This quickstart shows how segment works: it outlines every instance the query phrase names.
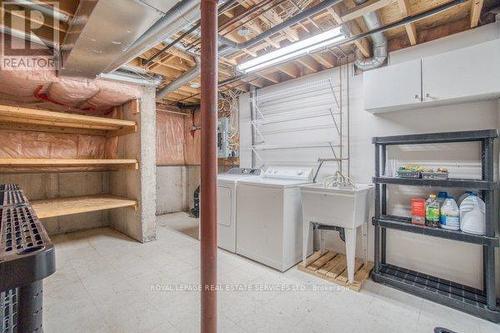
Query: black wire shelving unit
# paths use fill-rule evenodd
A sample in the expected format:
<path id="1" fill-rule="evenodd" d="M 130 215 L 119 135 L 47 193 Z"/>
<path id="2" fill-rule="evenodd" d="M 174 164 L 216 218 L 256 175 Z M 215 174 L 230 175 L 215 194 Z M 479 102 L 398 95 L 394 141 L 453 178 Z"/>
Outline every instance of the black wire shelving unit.
<path id="1" fill-rule="evenodd" d="M 375 228 L 375 244 L 374 267 L 372 275 L 373 280 L 430 300 L 494 322 L 500 322 L 500 300 L 496 299 L 495 280 L 495 250 L 499 245 L 499 238 L 496 232 L 498 222 L 495 210 L 495 190 L 499 189 L 499 184 L 495 181 L 494 168 L 494 143 L 499 134 L 497 129 L 485 130 L 379 137 L 372 138 L 375 146 L 375 176 L 372 180 L 375 184 L 375 214 L 373 221 Z M 387 215 L 387 184 L 409 186 L 459 188 L 479 191 L 486 205 L 486 235 L 482 236 L 412 224 L 410 218 Z M 387 229 L 390 229 L 481 245 L 483 249 L 483 268 L 484 288 L 481 290 L 426 274 L 390 264 L 386 262 Z M 459 142 L 481 142 L 481 159 L 482 179 L 453 179 L 443 180 L 409 179 L 381 176 L 381 170 L 385 170 L 387 155 L 387 146 L 394 145 L 450 143 Z"/>

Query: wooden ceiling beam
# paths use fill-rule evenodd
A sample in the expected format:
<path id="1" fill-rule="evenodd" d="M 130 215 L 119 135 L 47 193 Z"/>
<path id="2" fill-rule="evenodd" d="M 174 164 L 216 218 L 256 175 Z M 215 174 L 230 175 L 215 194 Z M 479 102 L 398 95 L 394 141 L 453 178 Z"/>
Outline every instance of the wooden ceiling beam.
<path id="1" fill-rule="evenodd" d="M 267 71 L 266 72 L 262 72 L 256 73 L 256 75 L 265 79 L 273 83 L 279 83 L 281 82 L 279 74 L 275 72 L 271 72 Z"/>
<path id="2" fill-rule="evenodd" d="M 332 54 L 330 53 L 315 53 L 310 55 L 318 62 L 326 68 L 331 68 L 335 66 L 336 62 Z"/>
<path id="3" fill-rule="evenodd" d="M 417 43 L 417 35 L 415 23 L 405 24 L 405 29 L 406 31 L 411 45 L 416 45 Z M 410 13 L 409 8 L 410 8 L 408 0 L 398 0 L 398 5 L 403 16 L 404 17 L 406 17 L 410 15 Z"/>
<path id="4" fill-rule="evenodd" d="M 263 79 L 258 77 L 245 77 L 247 78 L 242 78 L 242 81 L 259 88 L 261 88 L 265 86 L 263 82 Z"/>
<path id="5" fill-rule="evenodd" d="M 310 56 L 308 55 L 307 55 L 295 60 L 298 62 L 302 65 L 308 69 L 313 72 L 316 72 L 320 70 L 320 64 Z"/>
<path id="6" fill-rule="evenodd" d="M 473 28 L 477 27 L 479 23 L 480 15 L 483 7 L 484 1 L 485 0 L 472 0 L 471 3 L 471 12 L 470 16 L 471 18 L 470 27 Z"/>
<path id="7" fill-rule="evenodd" d="M 170 80 L 172 80 L 178 77 L 178 76 L 183 73 L 163 66 L 162 66 L 157 67 L 152 69 L 147 70 L 152 73 L 161 75 Z M 131 61 L 128 65 L 138 68 L 143 69 L 140 58 L 135 58 L 135 59 Z"/>
<path id="8" fill-rule="evenodd" d="M 358 40 L 354 42 L 356 46 L 365 57 L 369 57 L 371 54 L 368 41 L 365 39 L 361 39 L 363 40 Z M 353 21 L 354 22 L 348 22 L 345 24 L 350 33 L 356 35 L 362 32 L 361 29 L 357 23 Z M 334 8 L 331 7 L 327 9 L 328 13 L 332 16 L 335 22 L 340 25 L 344 23 L 341 18 L 340 16 Z"/>
<path id="9" fill-rule="evenodd" d="M 363 16 L 368 13 L 373 12 L 386 6 L 392 3 L 394 0 L 369 0 L 364 3 L 355 7 L 347 9 L 340 17 L 342 22 L 347 22 Z"/>
<path id="10" fill-rule="evenodd" d="M 286 63 L 281 65 L 276 66 L 276 69 L 292 78 L 296 78 L 299 77 L 300 73 L 300 70 L 298 66 L 291 62 L 290 63 Z"/>

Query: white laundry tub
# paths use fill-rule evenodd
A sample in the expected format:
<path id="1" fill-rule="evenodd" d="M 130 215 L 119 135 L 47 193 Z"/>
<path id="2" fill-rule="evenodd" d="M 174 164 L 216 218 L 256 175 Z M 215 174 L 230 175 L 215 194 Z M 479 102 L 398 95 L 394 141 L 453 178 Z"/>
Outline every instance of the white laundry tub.
<path id="1" fill-rule="evenodd" d="M 303 243 L 305 247 L 310 242 L 309 237 L 310 229 L 312 223 L 316 223 L 344 228 L 345 236 L 348 279 L 351 284 L 354 280 L 355 247 L 356 245 L 356 228 L 360 226 L 368 220 L 370 202 L 373 190 L 373 186 L 368 184 L 358 184 L 354 187 L 326 187 L 321 183 L 302 185 L 301 190 L 303 217 Z M 307 252 L 303 252 L 304 265 L 306 261 Z"/>

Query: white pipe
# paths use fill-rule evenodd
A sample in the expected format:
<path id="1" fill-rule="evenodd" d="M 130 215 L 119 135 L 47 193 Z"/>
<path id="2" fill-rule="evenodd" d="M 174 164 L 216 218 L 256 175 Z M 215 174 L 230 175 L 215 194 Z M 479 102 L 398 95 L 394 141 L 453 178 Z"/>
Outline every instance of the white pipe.
<path id="1" fill-rule="evenodd" d="M 120 71 L 116 71 L 112 73 L 102 73 L 97 77 L 104 79 L 117 81 L 137 84 L 149 86 L 156 86 L 161 83 L 161 79 L 157 78 L 151 79 L 146 78 L 130 73 Z"/>
<path id="2" fill-rule="evenodd" d="M 25 33 L 25 32 L 2 25 L 0 27 L 0 31 L 4 34 L 10 35 L 17 38 L 32 42 L 33 43 L 44 46 L 49 47 L 53 49 L 58 49 L 59 45 L 53 41 L 34 35 L 30 35 Z"/>
<path id="3" fill-rule="evenodd" d="M 67 23 L 71 20 L 70 16 L 64 13 L 59 11 L 54 7 L 52 7 L 37 3 L 33 1 L 29 0 L 10 0 L 11 3 L 15 3 L 20 6 L 30 8 L 34 10 L 37 10 L 54 18 L 60 21 Z"/>

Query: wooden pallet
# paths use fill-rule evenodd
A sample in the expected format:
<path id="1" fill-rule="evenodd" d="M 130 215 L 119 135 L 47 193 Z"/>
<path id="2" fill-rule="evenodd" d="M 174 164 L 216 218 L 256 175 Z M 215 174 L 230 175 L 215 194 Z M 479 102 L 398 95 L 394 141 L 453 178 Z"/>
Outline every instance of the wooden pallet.
<path id="1" fill-rule="evenodd" d="M 372 261 L 365 264 L 360 260 L 356 258 L 355 265 L 355 274 L 353 283 L 348 283 L 347 279 L 346 258 L 344 254 L 340 254 L 332 251 L 327 251 L 323 254 L 319 251 L 317 251 L 307 259 L 305 265 L 302 263 L 298 265 L 299 270 L 309 273 L 329 281 L 349 288 L 356 291 L 360 290 L 364 281 L 369 277 L 374 265 Z"/>

